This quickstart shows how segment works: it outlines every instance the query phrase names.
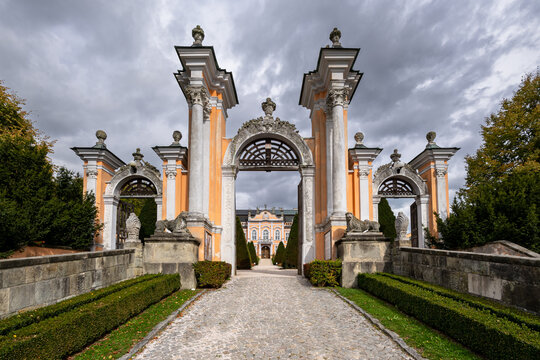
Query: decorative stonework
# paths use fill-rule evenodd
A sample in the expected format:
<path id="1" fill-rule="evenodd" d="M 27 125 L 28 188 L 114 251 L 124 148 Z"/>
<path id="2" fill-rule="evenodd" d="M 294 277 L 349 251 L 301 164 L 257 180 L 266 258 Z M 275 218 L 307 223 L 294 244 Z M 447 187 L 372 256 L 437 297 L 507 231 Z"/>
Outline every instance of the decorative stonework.
<path id="1" fill-rule="evenodd" d="M 368 168 L 360 168 L 359 171 L 359 176 L 362 177 L 366 178 L 369 177 L 370 169 Z"/>
<path id="2" fill-rule="evenodd" d="M 141 223 L 139 219 L 136 215 L 135 213 L 131 213 L 127 219 L 126 222 L 126 227 L 127 237 L 126 241 L 140 241 L 139 238 L 139 234 L 141 226 Z"/>
<path id="3" fill-rule="evenodd" d="M 173 180 L 175 179 L 177 174 L 177 170 L 175 169 L 167 169 L 165 172 L 166 175 L 168 179 Z"/>
<path id="4" fill-rule="evenodd" d="M 399 212 L 397 217 L 396 218 L 395 223 L 395 227 L 398 240 L 399 239 L 406 239 L 407 237 L 407 232 L 409 223 L 409 219 L 407 218 L 403 212 Z"/>
<path id="5" fill-rule="evenodd" d="M 356 141 L 356 146 L 361 146 L 363 145 L 364 135 L 362 132 L 358 132 L 354 135 L 355 143 Z"/>
<path id="6" fill-rule="evenodd" d="M 335 89 L 330 89 L 328 92 L 326 104 L 329 111 L 331 111 L 332 108 L 336 106 L 343 106 L 348 103 L 347 102 L 348 90 L 347 88 L 339 88 Z"/>
<path id="7" fill-rule="evenodd" d="M 276 106 L 275 102 L 272 101 L 271 98 L 267 98 L 266 101 L 261 104 L 262 109 L 267 117 L 272 117 L 272 115 L 276 108 Z"/>
<path id="8" fill-rule="evenodd" d="M 368 232 L 379 232 L 380 224 L 376 221 L 366 220 L 362 221 L 357 218 L 351 213 L 347 211 L 346 215 L 347 226 L 346 230 L 346 234 L 357 232 L 361 233 Z"/>
<path id="9" fill-rule="evenodd" d="M 173 220 L 158 220 L 156 223 L 155 233 L 163 233 L 167 230 L 174 234 L 187 234 L 191 235 L 187 227 L 187 222 L 186 220 L 190 213 L 183 211 Z"/>
<path id="10" fill-rule="evenodd" d="M 399 167 L 394 167 L 394 162 L 380 166 L 373 176 L 373 195 L 379 194 L 379 187 L 389 179 L 393 177 L 405 180 L 412 188 L 414 195 L 424 195 L 428 193 L 427 186 L 422 178 L 418 174 L 409 164 L 403 163 L 403 166 Z"/>
<path id="11" fill-rule="evenodd" d="M 202 46 L 202 41 L 203 41 L 205 36 L 204 31 L 198 24 L 196 27 L 192 29 L 192 36 L 194 40 L 192 47 L 193 46 Z"/>
<path id="12" fill-rule="evenodd" d="M 186 96 L 187 100 L 191 106 L 196 105 L 200 105 L 206 108 L 209 101 L 209 97 L 208 90 L 203 86 L 191 86 L 191 85 L 186 87 Z"/>
<path id="13" fill-rule="evenodd" d="M 87 170 L 86 172 L 87 178 L 92 179 L 97 179 L 98 171 L 94 169 L 90 170 Z"/>
<path id="14" fill-rule="evenodd" d="M 340 42 L 341 34 L 340 30 L 339 29 L 335 27 L 331 33 L 330 32 L 329 38 L 332 42 L 332 47 L 335 48 L 340 48 L 342 47 Z"/>
<path id="15" fill-rule="evenodd" d="M 436 177 L 440 178 L 444 178 L 447 173 L 447 170 L 445 169 L 436 169 Z"/>
<path id="16" fill-rule="evenodd" d="M 106 141 L 107 136 L 106 132 L 102 130 L 97 130 L 95 135 L 98 140 L 94 146 L 94 148 L 106 148 L 105 139 Z"/>
<path id="17" fill-rule="evenodd" d="M 182 138 L 182 133 L 180 131 L 176 130 L 173 133 L 172 138 L 173 136 L 173 144 L 172 142 L 171 146 L 178 146 L 180 145 L 180 141 Z"/>

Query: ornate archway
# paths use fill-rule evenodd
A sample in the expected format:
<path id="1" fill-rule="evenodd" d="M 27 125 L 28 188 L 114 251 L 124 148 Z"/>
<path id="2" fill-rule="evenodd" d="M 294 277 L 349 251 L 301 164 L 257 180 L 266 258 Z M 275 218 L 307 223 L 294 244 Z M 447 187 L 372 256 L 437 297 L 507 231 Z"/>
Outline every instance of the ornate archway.
<path id="1" fill-rule="evenodd" d="M 277 171 L 298 170 L 301 175 L 301 182 L 299 186 L 299 268 L 301 272 L 302 264 L 312 261 L 315 257 L 314 200 L 314 183 L 315 169 L 311 151 L 304 139 L 299 135 L 295 125 L 271 116 L 276 105 L 268 98 L 262 105 L 265 116 L 248 121 L 242 125 L 237 134 L 231 141 L 225 153 L 222 169 L 222 216 L 221 259 L 232 264 L 235 269 L 235 201 L 236 196 L 235 183 L 238 171 Z"/>
<path id="2" fill-rule="evenodd" d="M 397 153 L 397 148 L 391 156 L 392 162 L 381 166 L 377 170 L 374 175 L 373 182 L 373 209 L 374 219 L 378 221 L 378 204 L 382 198 L 414 198 L 415 202 L 411 208 L 411 220 L 412 242 L 419 247 L 424 247 L 424 237 L 423 228 L 428 227 L 428 208 L 429 196 L 427 187 L 424 181 L 410 165 L 400 161 L 401 154 Z"/>
<path id="3" fill-rule="evenodd" d="M 157 218 L 160 219 L 162 211 L 162 183 L 160 177 L 160 172 L 153 166 L 142 160 L 143 156 L 140 152 L 140 148 L 133 154 L 134 160 L 118 169 L 107 186 L 103 196 L 104 206 L 104 223 L 103 236 L 104 248 L 108 250 L 117 248 L 117 232 L 118 208 L 121 197 L 154 198 L 157 206 Z"/>

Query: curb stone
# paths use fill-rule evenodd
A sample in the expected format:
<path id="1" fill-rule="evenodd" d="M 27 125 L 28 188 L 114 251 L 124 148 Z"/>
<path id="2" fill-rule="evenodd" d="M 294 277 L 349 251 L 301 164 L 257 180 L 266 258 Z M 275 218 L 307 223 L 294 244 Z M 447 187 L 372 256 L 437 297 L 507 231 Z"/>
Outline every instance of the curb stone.
<path id="1" fill-rule="evenodd" d="M 396 343 L 406 352 L 416 360 L 426 360 L 418 354 L 416 350 L 406 344 L 400 336 L 396 333 L 388 329 L 377 319 L 368 313 L 356 304 L 350 300 L 341 295 L 337 290 L 333 289 L 328 289 L 356 310 L 361 313 L 364 317 L 388 336 Z"/>
<path id="2" fill-rule="evenodd" d="M 129 360 L 146 345 L 160 332 L 172 322 L 178 315 L 182 311 L 199 297 L 208 291 L 204 289 L 185 302 L 180 308 L 176 310 L 172 313 L 164 320 L 158 324 L 139 342 L 126 354 L 119 358 L 119 360 Z"/>

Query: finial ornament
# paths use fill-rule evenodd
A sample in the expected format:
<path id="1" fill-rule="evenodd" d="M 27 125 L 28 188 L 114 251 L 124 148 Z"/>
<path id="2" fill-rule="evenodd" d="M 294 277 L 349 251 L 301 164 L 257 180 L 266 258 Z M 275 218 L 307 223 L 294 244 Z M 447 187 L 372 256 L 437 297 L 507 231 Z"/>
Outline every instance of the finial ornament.
<path id="1" fill-rule="evenodd" d="M 276 108 L 276 104 L 268 97 L 265 102 L 264 101 L 261 105 L 264 112 L 266 116 L 271 117 Z"/>
<path id="2" fill-rule="evenodd" d="M 171 145 L 180 145 L 179 143 L 182 138 L 182 133 L 180 131 L 176 130 L 175 129 L 172 136 L 174 141 L 173 142 Z"/>
<path id="3" fill-rule="evenodd" d="M 390 156 L 391 160 L 395 163 L 400 161 L 401 155 L 396 148 Z"/>
<path id="4" fill-rule="evenodd" d="M 97 130 L 95 135 L 98 140 L 95 145 L 94 147 L 105 148 L 106 148 L 106 146 L 104 142 L 106 140 L 107 136 L 106 132 L 102 130 Z"/>
<path id="5" fill-rule="evenodd" d="M 198 24 L 196 27 L 192 29 L 192 36 L 194 40 L 192 46 L 202 46 L 202 40 L 203 42 L 205 35 L 204 36 L 204 31 Z"/>
<path id="6" fill-rule="evenodd" d="M 336 26 L 330 34 L 329 38 L 332 42 L 332 47 L 337 48 L 338 48 L 342 47 L 340 42 L 341 34 L 340 30 L 339 30 Z"/>
<path id="7" fill-rule="evenodd" d="M 134 159 L 136 162 L 140 162 L 143 159 L 144 155 L 140 152 L 140 148 L 136 148 L 136 152 L 132 153 L 132 155 Z"/>
<path id="8" fill-rule="evenodd" d="M 428 143 L 426 146 L 427 149 L 438 148 L 440 147 L 434 141 L 436 137 L 436 132 L 432 131 L 431 131 L 426 134 L 426 138 L 428 142 Z"/>
<path id="9" fill-rule="evenodd" d="M 356 140 L 356 145 L 363 145 L 364 135 L 362 132 L 357 132 L 354 136 L 355 142 Z"/>

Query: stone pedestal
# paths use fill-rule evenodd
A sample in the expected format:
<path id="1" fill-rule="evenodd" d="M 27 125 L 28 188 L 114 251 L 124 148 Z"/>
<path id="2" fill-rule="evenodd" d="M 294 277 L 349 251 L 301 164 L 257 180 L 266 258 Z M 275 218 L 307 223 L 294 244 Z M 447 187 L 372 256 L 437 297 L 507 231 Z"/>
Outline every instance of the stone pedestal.
<path id="1" fill-rule="evenodd" d="M 131 273 L 129 277 L 135 277 L 143 275 L 143 246 L 141 240 L 133 240 L 127 239 L 124 244 L 124 249 L 135 249 L 134 257 L 134 261 L 132 265 L 129 270 Z"/>
<path id="2" fill-rule="evenodd" d="M 200 241 L 187 232 L 177 233 L 168 233 L 164 232 L 155 234 L 145 240 L 143 263 L 145 274 L 151 274 L 160 273 L 167 274 L 180 273 L 181 289 L 193 289 L 197 286 L 194 272 L 192 264 L 198 261 L 198 252 Z"/>
<path id="3" fill-rule="evenodd" d="M 380 232 L 349 232 L 336 242 L 338 258 L 342 259 L 342 274 L 341 285 L 348 288 L 357 287 L 357 275 L 361 273 L 390 272 L 392 264 L 391 253 L 391 240 L 387 238 Z"/>

